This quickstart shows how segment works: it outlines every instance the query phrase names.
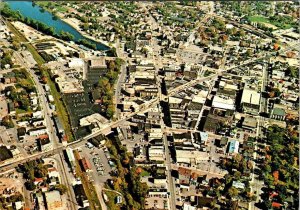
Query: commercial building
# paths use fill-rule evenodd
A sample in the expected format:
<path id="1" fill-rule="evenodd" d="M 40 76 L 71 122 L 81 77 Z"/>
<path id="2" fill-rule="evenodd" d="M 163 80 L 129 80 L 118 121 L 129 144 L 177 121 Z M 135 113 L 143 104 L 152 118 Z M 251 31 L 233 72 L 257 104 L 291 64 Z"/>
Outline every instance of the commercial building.
<path id="1" fill-rule="evenodd" d="M 239 149 L 239 142 L 236 140 L 230 140 L 229 142 L 228 153 L 230 154 L 234 154 L 238 153 Z"/>
<path id="2" fill-rule="evenodd" d="M 245 113 L 258 114 L 260 105 L 260 100 L 261 94 L 256 91 L 251 89 L 245 88 L 243 91 L 241 102 L 241 104 L 242 108 Z"/>
<path id="3" fill-rule="evenodd" d="M 63 204 L 61 196 L 59 191 L 55 190 L 54 191 L 46 192 L 45 195 L 46 205 L 48 210 L 65 210 L 65 208 Z"/>

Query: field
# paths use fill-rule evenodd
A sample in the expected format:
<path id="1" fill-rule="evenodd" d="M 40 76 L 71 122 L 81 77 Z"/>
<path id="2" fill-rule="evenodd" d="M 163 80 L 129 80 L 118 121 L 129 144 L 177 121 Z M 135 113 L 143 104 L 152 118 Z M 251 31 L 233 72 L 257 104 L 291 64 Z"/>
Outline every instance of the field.
<path id="1" fill-rule="evenodd" d="M 273 20 L 271 20 L 268 18 L 261 16 L 256 15 L 258 16 L 256 16 L 252 16 L 248 17 L 248 20 L 252 22 L 255 22 L 264 24 L 266 27 L 275 29 L 277 27 L 283 29 L 288 29 L 294 26 L 292 22 L 281 21 L 281 22 Z"/>

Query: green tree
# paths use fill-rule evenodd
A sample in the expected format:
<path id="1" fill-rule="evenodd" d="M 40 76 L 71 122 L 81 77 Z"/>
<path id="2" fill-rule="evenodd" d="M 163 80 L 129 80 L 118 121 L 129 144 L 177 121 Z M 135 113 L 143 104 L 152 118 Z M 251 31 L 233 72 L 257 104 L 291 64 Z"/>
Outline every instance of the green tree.
<path id="1" fill-rule="evenodd" d="M 228 190 L 228 195 L 232 198 L 236 197 L 237 196 L 239 192 L 238 191 L 235 187 L 230 187 Z"/>
<path id="2" fill-rule="evenodd" d="M 58 190 L 60 193 L 62 195 L 66 193 L 68 189 L 67 186 L 66 186 L 62 184 L 58 184 L 54 186 L 55 190 Z"/>
<path id="3" fill-rule="evenodd" d="M 11 118 L 11 116 L 6 115 L 8 116 L 3 117 L 1 123 L 1 124 L 7 128 L 13 128 L 14 126 L 14 124 Z"/>
<path id="4" fill-rule="evenodd" d="M 60 36 L 63 40 L 70 41 L 74 40 L 74 36 L 68 32 L 66 32 L 62 31 L 60 34 Z"/>
<path id="5" fill-rule="evenodd" d="M 31 181 L 27 181 L 26 183 L 25 181 L 25 186 L 27 190 L 32 191 L 36 189 L 36 188 L 35 184 Z"/>

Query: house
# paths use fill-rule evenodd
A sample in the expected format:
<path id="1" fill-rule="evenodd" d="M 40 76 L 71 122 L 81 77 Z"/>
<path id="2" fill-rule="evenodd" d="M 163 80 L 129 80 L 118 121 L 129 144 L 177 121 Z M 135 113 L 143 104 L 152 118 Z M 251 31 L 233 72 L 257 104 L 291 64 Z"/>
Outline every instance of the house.
<path id="1" fill-rule="evenodd" d="M 16 201 L 18 202 L 14 202 L 13 205 L 14 210 L 19 210 L 23 209 L 23 202 L 21 201 Z"/>
<path id="2" fill-rule="evenodd" d="M 26 128 L 24 127 L 21 127 L 17 128 L 17 135 L 19 140 L 22 141 L 23 141 L 23 139 L 26 133 Z"/>
<path id="3" fill-rule="evenodd" d="M 36 111 L 38 112 L 33 112 L 32 115 L 33 119 L 34 118 L 40 119 L 43 118 L 43 114 L 42 111 Z"/>
<path id="4" fill-rule="evenodd" d="M 282 206 L 283 205 L 277 202 L 272 202 L 272 207 L 275 209 L 281 209 Z"/>
<path id="5" fill-rule="evenodd" d="M 43 182 L 45 180 L 42 178 L 35 178 L 34 180 L 34 184 L 37 185 Z"/>
<path id="6" fill-rule="evenodd" d="M 232 186 L 238 189 L 245 189 L 245 184 L 238 181 L 233 181 Z"/>

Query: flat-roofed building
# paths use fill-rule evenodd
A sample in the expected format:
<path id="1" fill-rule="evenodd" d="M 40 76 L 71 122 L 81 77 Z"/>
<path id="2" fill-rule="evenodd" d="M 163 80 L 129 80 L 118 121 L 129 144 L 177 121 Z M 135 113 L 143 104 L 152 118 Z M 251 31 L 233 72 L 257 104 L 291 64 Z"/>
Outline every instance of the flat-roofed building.
<path id="1" fill-rule="evenodd" d="M 235 101 L 231 98 L 226 96 L 220 95 L 216 95 L 218 96 L 215 96 L 212 103 L 212 107 L 215 108 L 223 109 L 228 110 L 235 110 Z"/>
<path id="2" fill-rule="evenodd" d="M 48 210 L 65 210 L 65 207 L 64 207 L 62 199 L 59 191 L 55 190 L 54 191 L 46 192 L 45 195 L 46 205 Z"/>
<path id="3" fill-rule="evenodd" d="M 153 145 L 155 146 L 151 146 L 148 151 L 149 156 L 149 160 L 152 161 L 164 161 L 164 147 L 162 146 L 157 146 Z"/>
<path id="4" fill-rule="evenodd" d="M 183 150 L 177 149 L 176 152 L 176 158 L 178 163 L 186 163 L 191 165 L 195 165 L 202 162 L 203 161 L 208 161 L 209 159 L 209 155 L 205 152 L 199 151 Z"/>
<path id="5" fill-rule="evenodd" d="M 250 88 L 245 88 L 243 91 L 241 102 L 241 104 L 242 108 L 245 113 L 258 114 L 260 105 L 260 100 L 261 94 L 259 93 L 255 90 L 249 89 Z"/>
<path id="6" fill-rule="evenodd" d="M 80 161 L 80 164 L 82 168 L 85 172 L 89 172 L 93 170 L 92 169 L 90 162 L 85 158 L 82 158 Z"/>
<path id="7" fill-rule="evenodd" d="M 230 140 L 229 142 L 228 153 L 231 154 L 237 154 L 239 149 L 239 141 L 235 140 Z"/>
<path id="8" fill-rule="evenodd" d="M 107 73 L 108 70 L 105 59 L 106 58 L 102 57 L 101 58 L 89 60 L 87 66 L 88 64 L 87 72 L 86 70 L 86 75 L 83 76 L 85 77 L 90 84 L 97 84 L 101 76 L 102 76 Z"/>

